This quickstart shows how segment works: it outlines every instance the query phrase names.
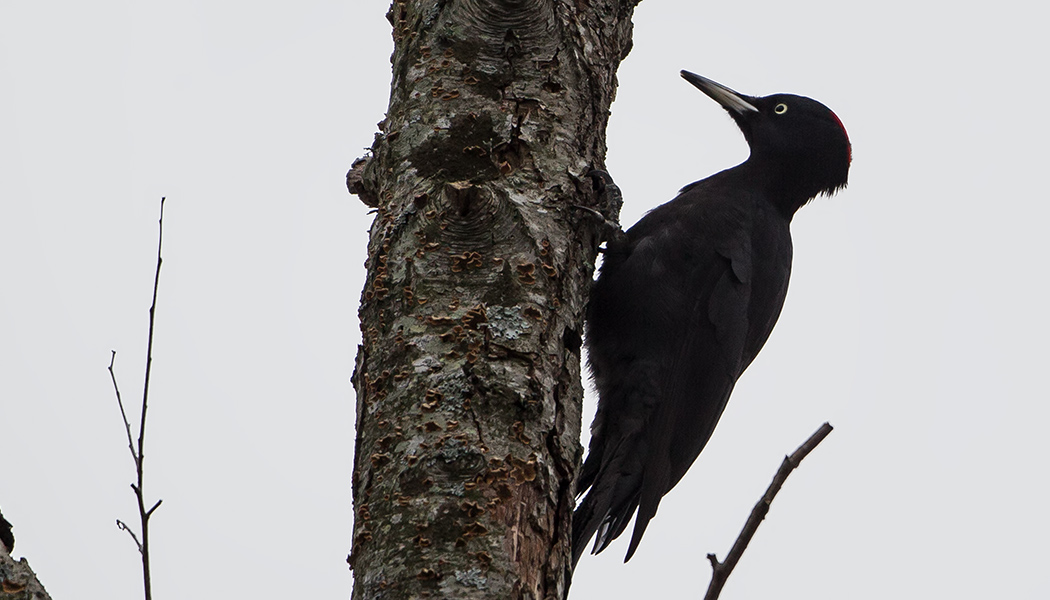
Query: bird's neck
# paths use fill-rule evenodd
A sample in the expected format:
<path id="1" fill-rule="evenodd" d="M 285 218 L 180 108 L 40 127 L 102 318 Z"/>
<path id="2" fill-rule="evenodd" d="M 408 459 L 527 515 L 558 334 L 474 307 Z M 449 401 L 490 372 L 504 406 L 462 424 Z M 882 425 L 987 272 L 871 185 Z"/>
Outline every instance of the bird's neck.
<path id="1" fill-rule="evenodd" d="M 797 211 L 823 190 L 822 186 L 806 177 L 807 170 L 788 161 L 767 161 L 751 156 L 748 160 L 733 169 L 747 186 L 751 186 L 772 204 L 790 221 Z"/>

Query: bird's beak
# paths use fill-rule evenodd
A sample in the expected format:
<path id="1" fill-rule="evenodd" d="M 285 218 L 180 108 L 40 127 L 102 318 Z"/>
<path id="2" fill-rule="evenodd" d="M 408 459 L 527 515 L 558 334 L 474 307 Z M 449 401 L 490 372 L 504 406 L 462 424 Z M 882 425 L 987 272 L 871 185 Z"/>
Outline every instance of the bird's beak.
<path id="1" fill-rule="evenodd" d="M 747 101 L 746 97 L 731 89 L 707 78 L 682 69 L 681 74 L 683 78 L 713 99 L 726 109 L 742 115 L 748 112 L 758 112 L 757 108 Z"/>

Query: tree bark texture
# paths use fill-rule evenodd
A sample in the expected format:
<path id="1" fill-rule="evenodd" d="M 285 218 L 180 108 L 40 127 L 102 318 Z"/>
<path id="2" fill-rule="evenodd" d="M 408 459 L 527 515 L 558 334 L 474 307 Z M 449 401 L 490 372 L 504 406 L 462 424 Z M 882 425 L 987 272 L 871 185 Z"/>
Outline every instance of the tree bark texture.
<path id="1" fill-rule="evenodd" d="M 377 211 L 370 232 L 366 281 L 360 308 L 363 338 L 356 362 L 357 436 L 353 482 L 355 519 L 351 566 L 355 574 L 354 598 L 563 598 L 568 588 L 573 475 L 580 458 L 581 352 L 582 317 L 599 240 L 600 223 L 573 205 L 593 206 L 596 200 L 586 173 L 604 164 L 606 127 L 618 63 L 630 49 L 632 0 L 394 0 L 388 15 L 395 41 L 390 104 L 368 157 L 357 161 L 347 177 L 348 187 Z M 619 207 L 597 207 L 614 217 Z"/>
<path id="2" fill-rule="evenodd" d="M 29 565 L 28 561 L 24 558 L 17 562 L 0 546 L 0 600 L 50 600 L 50 597 Z"/>

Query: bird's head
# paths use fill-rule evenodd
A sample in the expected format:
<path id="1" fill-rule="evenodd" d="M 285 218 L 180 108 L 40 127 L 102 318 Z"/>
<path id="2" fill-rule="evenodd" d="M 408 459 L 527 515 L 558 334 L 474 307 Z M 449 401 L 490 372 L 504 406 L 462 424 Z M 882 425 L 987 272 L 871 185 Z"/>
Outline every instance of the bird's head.
<path id="1" fill-rule="evenodd" d="M 741 129 L 751 149 L 750 162 L 773 179 L 770 183 L 790 192 L 799 206 L 820 193 L 830 195 L 847 185 L 848 173 L 852 158 L 850 141 L 842 122 L 828 107 L 810 98 L 788 94 L 778 94 L 762 97 L 746 96 L 704 77 L 682 70 L 683 77 L 725 108 Z"/>

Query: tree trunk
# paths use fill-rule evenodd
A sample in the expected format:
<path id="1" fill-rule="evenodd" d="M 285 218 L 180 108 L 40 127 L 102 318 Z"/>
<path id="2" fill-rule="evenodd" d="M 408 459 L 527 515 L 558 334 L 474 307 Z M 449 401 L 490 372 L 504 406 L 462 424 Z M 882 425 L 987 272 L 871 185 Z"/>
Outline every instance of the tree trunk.
<path id="1" fill-rule="evenodd" d="M 573 474 L 580 458 L 580 365 L 582 318 L 601 229 L 597 220 L 573 206 L 596 203 L 587 172 L 604 164 L 607 113 L 614 94 L 616 67 L 629 50 L 634 1 L 496 0 L 395 0 L 388 14 L 395 42 L 390 106 L 368 157 L 357 161 L 348 176 L 348 187 L 377 211 L 370 232 L 366 281 L 360 308 L 363 337 L 356 364 L 357 438 L 353 481 L 355 520 L 351 566 L 356 574 L 353 598 L 563 598 L 568 588 Z"/>
<path id="2" fill-rule="evenodd" d="M 0 547 L 0 598 L 15 600 L 52 600 L 24 557 L 19 561 L 15 561 L 6 551 L 3 547 Z"/>

